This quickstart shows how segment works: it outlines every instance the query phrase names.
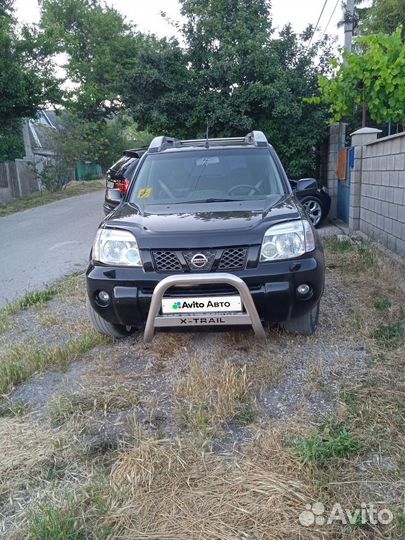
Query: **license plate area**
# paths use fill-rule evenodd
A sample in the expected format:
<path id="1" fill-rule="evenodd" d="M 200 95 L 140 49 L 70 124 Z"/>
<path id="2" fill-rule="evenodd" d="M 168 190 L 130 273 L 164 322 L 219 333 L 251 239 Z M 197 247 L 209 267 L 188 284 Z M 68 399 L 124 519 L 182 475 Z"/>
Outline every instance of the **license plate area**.
<path id="1" fill-rule="evenodd" d="M 232 312 L 240 313 L 244 311 L 240 295 L 228 295 L 226 296 L 210 296 L 204 297 L 200 296 L 190 297 L 167 297 L 162 298 L 162 314 L 180 314 L 213 313 L 226 313 Z"/>

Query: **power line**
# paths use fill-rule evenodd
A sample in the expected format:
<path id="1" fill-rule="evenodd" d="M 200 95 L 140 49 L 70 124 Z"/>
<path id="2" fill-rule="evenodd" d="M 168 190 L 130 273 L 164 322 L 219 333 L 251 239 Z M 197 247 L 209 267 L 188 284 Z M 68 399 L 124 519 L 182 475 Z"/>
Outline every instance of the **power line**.
<path id="1" fill-rule="evenodd" d="M 337 0 L 333 10 L 329 19 L 324 30 L 324 34 L 326 34 L 328 27 L 332 19 L 338 5 L 340 1 L 341 0 Z"/>
<path id="2" fill-rule="evenodd" d="M 309 48 L 315 33 L 317 29 L 321 18 L 325 8 L 328 2 L 328 0 L 325 0 L 321 11 L 316 24 L 313 31 L 307 47 L 308 48 Z"/>

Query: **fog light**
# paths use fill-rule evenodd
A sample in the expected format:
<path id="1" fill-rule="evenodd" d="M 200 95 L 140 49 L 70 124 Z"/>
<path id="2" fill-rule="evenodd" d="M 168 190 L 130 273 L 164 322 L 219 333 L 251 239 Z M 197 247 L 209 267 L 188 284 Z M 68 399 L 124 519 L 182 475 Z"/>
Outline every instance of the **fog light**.
<path id="1" fill-rule="evenodd" d="M 110 295 L 105 291 L 99 291 L 97 295 L 97 299 L 100 304 L 104 306 L 108 305 L 110 301 Z"/>
<path id="2" fill-rule="evenodd" d="M 310 286 L 307 284 L 302 284 L 297 287 L 297 293 L 301 296 L 305 296 L 309 293 L 310 289 Z"/>

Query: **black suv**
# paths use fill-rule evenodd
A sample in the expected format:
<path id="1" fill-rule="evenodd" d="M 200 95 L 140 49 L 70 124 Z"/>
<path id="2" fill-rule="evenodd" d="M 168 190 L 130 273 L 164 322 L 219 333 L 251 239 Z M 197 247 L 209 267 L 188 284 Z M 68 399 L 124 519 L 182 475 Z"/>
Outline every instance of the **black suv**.
<path id="1" fill-rule="evenodd" d="M 317 327 L 320 301 L 324 286 L 324 258 L 321 242 L 306 212 L 296 198 L 276 153 L 262 132 L 254 131 L 245 137 L 237 138 L 182 140 L 166 137 L 155 138 L 141 159 L 128 192 L 123 197 L 118 189 L 111 189 L 108 197 L 121 203 L 101 224 L 96 236 L 87 273 L 88 313 L 94 327 L 103 334 L 120 337 L 144 327 L 144 340 L 148 343 L 152 339 L 155 327 L 171 327 L 186 328 L 201 326 L 251 325 L 258 336 L 264 336 L 263 323 L 279 323 L 289 332 L 311 335 Z M 297 182 L 296 193 L 308 187 L 308 179 Z"/>

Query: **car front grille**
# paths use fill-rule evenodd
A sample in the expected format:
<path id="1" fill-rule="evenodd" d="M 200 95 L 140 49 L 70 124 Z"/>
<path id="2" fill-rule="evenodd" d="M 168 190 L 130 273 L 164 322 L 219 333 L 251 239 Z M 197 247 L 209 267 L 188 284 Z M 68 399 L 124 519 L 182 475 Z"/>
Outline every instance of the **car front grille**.
<path id="1" fill-rule="evenodd" d="M 224 250 L 222 254 L 218 268 L 221 270 L 230 269 L 244 269 L 246 262 L 247 248 L 230 248 Z"/>
<path id="2" fill-rule="evenodd" d="M 156 250 L 152 251 L 152 258 L 155 271 L 164 273 L 181 272 L 202 272 L 232 270 L 242 270 L 246 267 L 247 251 L 247 247 L 236 247 L 214 250 L 193 250 L 185 251 L 163 250 Z M 206 258 L 206 264 L 201 264 L 201 255 Z M 193 260 L 199 264 L 197 265 L 193 264 Z"/>
<path id="3" fill-rule="evenodd" d="M 152 253 L 155 269 L 158 272 L 179 272 L 184 271 L 175 251 L 166 251 L 162 250 L 160 251 L 153 251 Z"/>

